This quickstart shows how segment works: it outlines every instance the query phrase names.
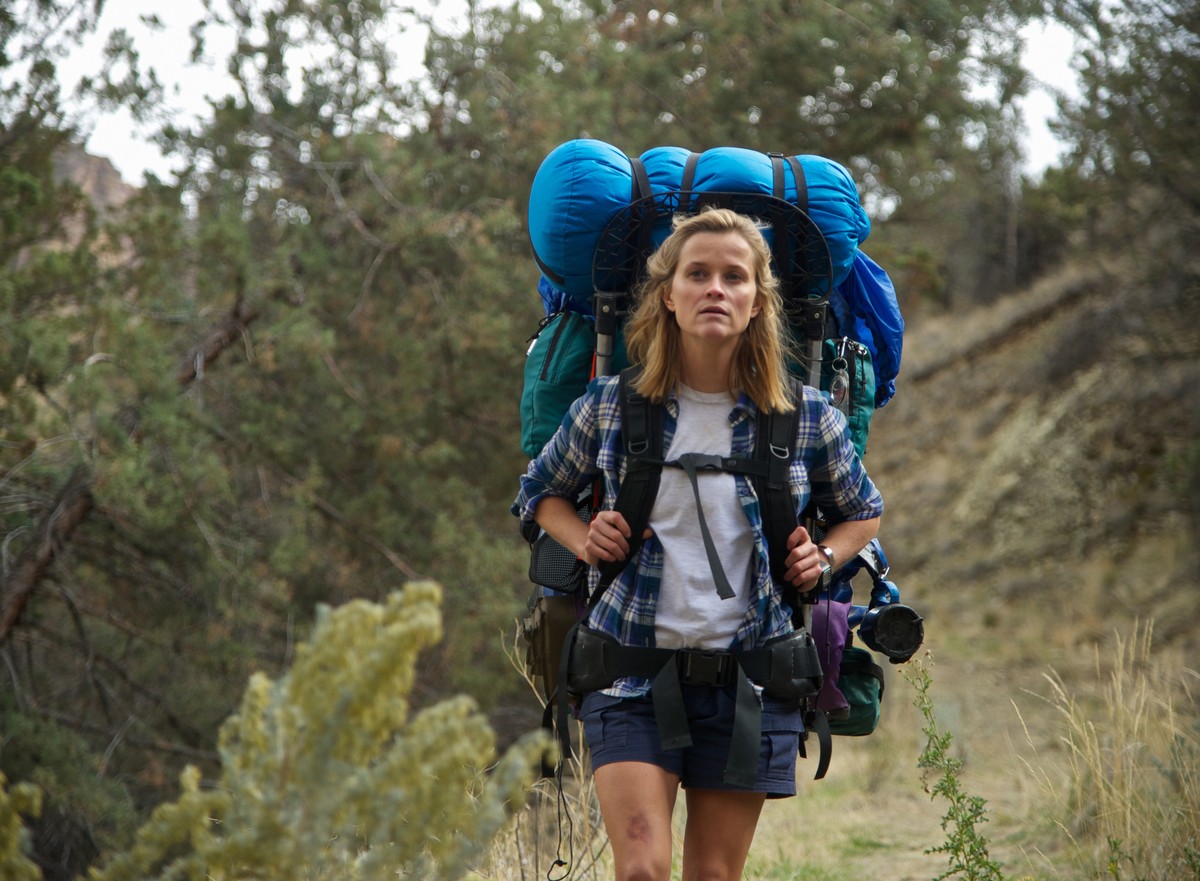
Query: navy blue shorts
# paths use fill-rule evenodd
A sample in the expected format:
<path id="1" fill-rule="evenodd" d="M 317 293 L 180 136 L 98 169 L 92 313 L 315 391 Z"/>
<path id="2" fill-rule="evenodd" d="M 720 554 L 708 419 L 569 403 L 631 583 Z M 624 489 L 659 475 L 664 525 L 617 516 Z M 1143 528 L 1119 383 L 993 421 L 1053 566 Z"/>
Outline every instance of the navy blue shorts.
<path id="1" fill-rule="evenodd" d="M 683 694 L 693 746 L 685 749 L 662 750 L 651 697 L 615 698 L 596 691 L 585 695 L 579 711 L 593 768 L 620 761 L 648 762 L 678 776 L 685 788 L 763 792 L 771 799 L 796 795 L 796 762 L 803 725 L 800 711 L 794 705 L 763 696 L 762 730 L 757 780 L 753 787 L 746 788 L 729 785 L 723 779 L 729 752 L 735 705 L 736 685 L 723 688 L 684 685 Z"/>

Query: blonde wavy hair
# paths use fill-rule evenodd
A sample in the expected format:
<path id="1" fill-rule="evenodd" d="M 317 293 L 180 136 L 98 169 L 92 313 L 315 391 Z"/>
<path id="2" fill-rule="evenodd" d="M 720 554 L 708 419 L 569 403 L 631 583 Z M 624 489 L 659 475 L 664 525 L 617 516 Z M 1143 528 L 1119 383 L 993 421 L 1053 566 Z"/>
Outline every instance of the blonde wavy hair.
<path id="1" fill-rule="evenodd" d="M 634 388 L 649 399 L 660 403 L 679 385 L 682 360 L 679 328 L 674 315 L 663 303 L 678 266 L 683 247 L 692 236 L 702 233 L 734 233 L 742 236 L 751 249 L 756 290 L 756 301 L 760 308 L 741 337 L 730 367 L 729 389 L 743 389 L 761 411 L 787 412 L 795 408 L 789 390 L 786 365 L 791 341 L 783 319 L 783 304 L 778 281 L 770 267 L 771 254 L 757 221 L 731 210 L 710 207 L 694 215 L 675 215 L 672 233 L 647 261 L 647 275 L 638 290 L 635 308 L 626 326 L 626 342 L 630 360 L 643 368 Z"/>

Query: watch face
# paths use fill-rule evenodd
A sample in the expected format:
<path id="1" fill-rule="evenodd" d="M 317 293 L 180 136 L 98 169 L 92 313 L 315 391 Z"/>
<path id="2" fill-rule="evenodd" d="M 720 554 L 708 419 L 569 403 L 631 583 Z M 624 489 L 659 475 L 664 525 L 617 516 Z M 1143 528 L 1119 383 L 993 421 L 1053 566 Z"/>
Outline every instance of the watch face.
<path id="1" fill-rule="evenodd" d="M 819 545 L 818 548 L 820 552 L 824 555 L 831 569 L 835 564 L 835 556 L 832 550 L 828 547 L 823 545 Z"/>

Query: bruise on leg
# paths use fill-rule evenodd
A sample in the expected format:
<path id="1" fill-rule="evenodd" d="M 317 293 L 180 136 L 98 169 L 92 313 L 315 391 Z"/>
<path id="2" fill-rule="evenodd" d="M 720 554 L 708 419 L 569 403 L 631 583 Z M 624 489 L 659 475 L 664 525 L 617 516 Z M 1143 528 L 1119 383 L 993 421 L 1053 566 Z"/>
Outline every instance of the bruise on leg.
<path id="1" fill-rule="evenodd" d="M 626 827 L 626 837 L 630 842 L 645 843 L 650 843 L 653 839 L 653 826 L 649 820 L 644 814 L 638 813 L 630 818 Z"/>

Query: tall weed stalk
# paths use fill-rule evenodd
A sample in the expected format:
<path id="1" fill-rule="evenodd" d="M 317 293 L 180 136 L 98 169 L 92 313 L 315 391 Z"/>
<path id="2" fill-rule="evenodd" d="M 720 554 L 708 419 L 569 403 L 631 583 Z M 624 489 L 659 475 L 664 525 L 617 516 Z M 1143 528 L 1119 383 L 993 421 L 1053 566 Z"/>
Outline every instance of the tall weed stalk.
<path id="1" fill-rule="evenodd" d="M 941 822 L 946 838 L 944 843 L 929 849 L 927 853 L 947 855 L 948 869 L 936 877 L 935 881 L 956 878 L 968 881 L 1005 881 L 999 864 L 990 857 L 987 839 L 979 828 L 987 821 L 985 798 L 971 795 L 963 788 L 961 781 L 962 761 L 952 755 L 952 733 L 941 731 L 936 718 L 930 691 L 932 680 L 927 664 L 920 660 L 913 660 L 903 671 L 903 675 L 916 689 L 915 705 L 924 719 L 923 731 L 928 741 L 918 760 L 926 791 L 934 798 L 944 798 L 948 805 Z"/>

